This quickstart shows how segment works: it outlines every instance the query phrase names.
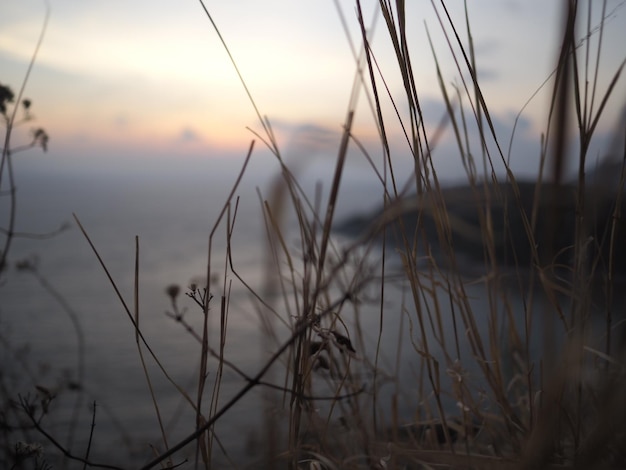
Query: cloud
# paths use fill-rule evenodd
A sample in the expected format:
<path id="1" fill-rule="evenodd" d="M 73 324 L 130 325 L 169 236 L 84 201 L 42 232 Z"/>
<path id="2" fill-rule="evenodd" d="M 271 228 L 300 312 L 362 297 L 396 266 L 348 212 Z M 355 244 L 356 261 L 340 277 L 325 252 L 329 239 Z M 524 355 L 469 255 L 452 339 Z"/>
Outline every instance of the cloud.
<path id="1" fill-rule="evenodd" d="M 124 130 L 128 128 L 130 123 L 129 117 L 125 114 L 117 114 L 113 119 L 113 125 L 116 129 L 120 130 Z"/>
<path id="2" fill-rule="evenodd" d="M 490 116 L 496 138 L 505 160 L 510 156 L 510 163 L 512 170 L 522 178 L 532 178 L 537 174 L 540 158 L 540 134 L 537 130 L 538 124 L 524 114 L 518 115 L 518 111 L 513 109 L 491 110 Z M 435 96 L 421 96 L 420 104 L 432 152 L 432 160 L 441 181 L 452 182 L 467 179 L 460 150 L 443 100 Z M 479 129 L 469 103 L 465 99 L 463 111 L 465 120 L 464 126 L 458 103 L 454 106 L 455 117 L 461 137 L 461 144 L 465 153 L 466 133 L 471 157 L 475 163 L 477 173 L 482 176 L 482 148 Z M 494 171 L 499 175 L 506 174 L 503 161 L 487 123 L 483 116 L 483 130 Z M 400 166 L 406 165 L 406 174 L 410 174 L 412 163 L 405 138 L 391 138 L 392 152 Z M 402 111 L 407 115 L 409 108 L 405 107 Z M 443 133 L 437 134 L 438 129 L 443 129 Z M 487 164 L 489 172 L 492 164 Z M 515 128 L 513 140 L 510 139 Z M 433 138 L 438 135 L 438 139 Z"/>
<path id="3" fill-rule="evenodd" d="M 289 137 L 288 144 L 288 149 L 297 153 L 322 153 L 330 147 L 335 148 L 338 137 L 338 132 L 333 131 L 325 127 L 310 123 L 303 123 L 294 128 Z"/>
<path id="4" fill-rule="evenodd" d="M 340 143 L 341 135 L 339 130 L 330 128 L 310 121 L 293 121 L 271 120 L 272 131 L 277 138 L 280 150 L 284 158 L 297 160 L 303 158 L 320 157 L 330 155 L 335 155 Z"/>
<path id="5" fill-rule="evenodd" d="M 176 141 L 182 143 L 193 143 L 200 142 L 201 138 L 197 131 L 189 126 L 186 126 L 181 129 L 176 140 Z"/>

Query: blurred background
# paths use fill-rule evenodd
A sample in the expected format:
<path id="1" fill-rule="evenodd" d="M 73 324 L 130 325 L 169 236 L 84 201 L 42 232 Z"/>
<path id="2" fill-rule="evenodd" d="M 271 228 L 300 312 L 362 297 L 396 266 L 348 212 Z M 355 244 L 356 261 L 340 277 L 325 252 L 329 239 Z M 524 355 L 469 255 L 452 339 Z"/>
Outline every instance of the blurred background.
<path id="1" fill-rule="evenodd" d="M 45 155 L 38 149 L 14 155 L 17 192 L 16 231 L 43 235 L 67 221 L 71 227 L 55 238 L 15 238 L 9 262 L 30 261 L 52 286 L 52 291 L 27 272 L 12 272 L 0 289 L 0 317 L 9 346 L 3 349 L 2 363 L 23 367 L 12 351 L 22 351 L 39 369 L 31 372 L 48 389 L 67 387 L 68 379 L 75 380 L 78 337 L 85 341 L 85 390 L 81 426 L 88 426 L 91 416 L 85 404 L 95 399 L 110 412 L 100 423 L 99 457 L 107 456 L 107 446 L 140 429 L 127 443 L 131 453 L 146 457 L 145 441 L 157 439 L 156 423 L 137 355 L 133 329 L 87 243 L 73 222 L 72 214 L 79 216 L 130 306 L 132 299 L 135 235 L 140 239 L 140 292 L 143 330 L 176 378 L 192 388 L 198 345 L 164 313 L 171 307 L 164 289 L 173 283 L 184 287 L 206 275 L 207 240 L 253 140 L 257 142 L 237 193 L 239 204 L 232 243 L 234 265 L 255 290 L 263 286 L 266 250 L 262 206 L 281 165 L 255 134 L 263 132 L 256 112 L 212 24 L 198 1 L 133 0 L 88 1 L 51 0 L 49 24 L 24 95 L 31 100 L 34 120 L 15 129 L 12 145 L 29 142 L 31 126 L 43 127 L 51 138 Z M 312 197 L 318 182 L 327 193 L 353 84 L 361 36 L 354 2 L 338 1 L 238 0 L 206 3 L 260 113 L 269 120 L 284 159 Z M 470 2 L 469 12 L 479 80 L 501 147 L 518 179 L 536 178 L 553 87 L 550 80 L 560 46 L 562 3 L 537 0 Z M 408 2 L 406 22 L 411 25 L 412 64 L 427 130 L 435 132 L 446 112 L 426 31 L 430 33 L 445 84 L 463 89 L 469 79 L 456 46 L 451 50 L 443 30 L 452 35 L 444 9 L 438 3 Z M 19 91 L 44 22 L 46 3 L 34 0 L 0 2 L 0 83 Z M 389 34 L 373 0 L 361 1 L 374 55 L 397 111 L 386 96 L 383 102 L 395 171 L 409 180 L 413 164 L 395 112 L 406 120 L 408 109 Z M 258 366 L 259 319 L 246 287 L 233 283 L 228 357 L 251 373 Z M 375 210 L 382 202 L 381 187 L 364 156 L 352 145 L 340 192 L 337 219 Z M 605 90 L 622 60 L 626 37 L 624 1 L 588 2 L 590 25 L 605 24 L 597 88 Z M 589 174 L 607 157 L 616 157 L 623 147 L 625 81 L 619 81 L 599 123 L 590 153 Z M 449 185 L 467 180 L 451 131 L 445 126 L 432 155 L 439 179 Z M 223 433 L 237 451 L 255 446 L 251 423 L 258 401 L 243 402 Z M 382 168 L 382 150 L 370 104 L 362 92 L 353 132 Z M 179 436 L 187 434 L 189 421 L 176 428 L 180 397 L 162 377 L 155 387 Z M 225 295 L 226 229 L 222 224 L 212 246 L 217 275 L 214 295 Z M 464 1 L 445 2 L 450 15 L 466 43 Z M 81 321 L 82 332 L 74 331 L 66 308 L 55 300 L 54 291 L 66 300 Z M 239 389 L 242 380 L 233 373 L 225 379 L 225 397 Z M 65 432 L 72 423 L 62 417 L 52 425 Z M 201 317 L 188 301 L 190 321 L 197 325 Z M 391 328 L 388 345 L 393 351 L 398 329 Z M 578 143 L 572 134 L 569 150 L 575 156 Z M 5 221 L 10 207 L 0 206 L 0 220 Z M 579 47 L 586 47 L 590 38 L 579 36 Z M 469 127 L 475 149 L 480 140 Z M 463 111 L 471 117 L 470 103 L 463 103 Z M 502 163 L 495 159 L 496 172 L 502 173 Z M 72 409 L 73 400 L 58 405 Z M 609 169 L 602 178 L 617 175 Z"/>

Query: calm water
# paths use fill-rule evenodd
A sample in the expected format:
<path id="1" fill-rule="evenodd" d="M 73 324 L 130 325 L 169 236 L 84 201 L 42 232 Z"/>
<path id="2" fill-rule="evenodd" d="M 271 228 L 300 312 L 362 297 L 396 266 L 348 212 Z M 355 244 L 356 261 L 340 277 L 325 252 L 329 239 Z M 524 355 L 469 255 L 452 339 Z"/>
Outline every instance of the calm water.
<path id="1" fill-rule="evenodd" d="M 131 310 L 133 302 L 134 236 L 140 239 L 140 324 L 145 337 L 173 379 L 194 397 L 199 353 L 199 344 L 164 312 L 171 308 L 164 290 L 170 283 L 185 286 L 206 274 L 207 240 L 236 175 L 236 166 L 198 167 L 188 163 L 158 169 L 137 167 L 131 172 L 72 170 L 65 171 L 25 170 L 20 179 L 18 230 L 26 232 L 43 233 L 68 220 L 72 228 L 51 240 L 17 239 L 10 259 L 38 258 L 38 270 L 78 317 L 85 346 L 84 390 L 73 448 L 79 455 L 84 452 L 91 422 L 90 404 L 95 400 L 98 404 L 92 461 L 123 464 L 146 462 L 151 456 L 149 444 L 160 445 L 157 420 L 137 351 L 133 327 L 90 248 L 70 216 L 75 212 L 91 237 Z M 55 390 L 65 375 L 77 380 L 78 337 L 68 314 L 32 274 L 12 270 L 0 288 L 2 336 L 10 341 L 13 350 L 19 349 L 32 370 L 27 371 L 19 360 L 4 347 L 1 356 L 7 370 L 19 371 L 18 389 L 21 394 L 34 394 L 32 375 L 36 384 Z M 399 410 L 410 417 L 422 399 L 417 382 L 421 361 L 415 351 L 421 339 L 411 308 L 408 291 L 400 282 L 387 286 L 380 369 L 402 378 Z M 262 293 L 266 245 L 257 187 L 266 196 L 273 170 L 252 165 L 238 193 L 240 200 L 232 242 L 234 267 L 252 288 Z M 228 273 L 231 285 L 226 357 L 250 375 L 257 370 L 271 345 L 264 339 L 256 303 L 245 286 Z M 216 433 L 232 459 L 241 462 L 258 455 L 263 435 L 260 391 L 255 391 L 233 408 L 217 426 Z M 171 444 L 193 431 L 193 414 L 174 388 L 143 349 Z M 356 345 L 359 360 L 373 357 L 379 328 L 379 289 L 375 285 L 364 293 L 374 301 L 344 313 L 352 335 L 359 327 L 365 342 Z M 347 177 L 340 198 L 338 217 L 375 208 L 378 204 L 380 191 L 357 173 Z M 215 275 L 211 344 L 217 347 L 219 300 L 222 290 L 226 249 L 225 224 L 220 225 L 213 242 L 212 269 Z M 65 437 L 78 394 L 64 389 L 52 406 L 53 413 L 43 421 L 50 431 Z M 223 403 L 244 385 L 245 381 L 227 369 L 219 399 Z M 467 287 L 474 311 L 486 313 L 477 317 L 486 325 L 488 306 L 482 287 Z M 313 197 L 315 181 L 323 180 L 326 191 L 331 168 L 313 169 L 303 178 L 305 187 Z M 197 329 L 202 317 L 193 303 L 184 297 L 179 305 L 187 309 L 186 318 Z M 386 411 L 397 384 L 381 385 L 381 408 Z M 297 247 L 297 232 L 291 226 L 285 241 L 290 247 Z M 372 384 L 367 367 L 357 360 L 354 367 L 364 373 L 363 381 Z M 390 252 L 389 273 L 400 270 L 398 260 Z M 451 336 L 453 318 L 445 317 L 443 329 Z M 228 461 L 218 450 L 215 465 L 226 466 Z M 215 369 L 211 362 L 208 384 L 212 386 Z M 382 254 L 375 250 L 370 258 L 375 265 Z M 193 460 L 193 446 L 189 446 L 185 455 Z M 467 353 L 467 344 L 461 344 L 461 358 Z M 512 308 L 522 309 L 519 299 Z M 41 441 L 41 436 L 31 435 L 32 440 Z"/>
<path id="2" fill-rule="evenodd" d="M 134 236 L 140 237 L 140 325 L 143 333 L 172 378 L 195 397 L 199 352 L 198 343 L 164 312 L 171 309 L 164 289 L 171 284 L 187 286 L 194 280 L 206 277 L 208 235 L 217 219 L 238 172 L 237 165 L 205 165 L 189 162 L 156 168 L 135 166 L 135 171 L 60 169 L 44 163 L 41 168 L 28 168 L 19 174 L 18 213 L 17 227 L 20 232 L 45 233 L 68 221 L 72 228 L 55 237 L 43 240 L 15 239 L 10 260 L 35 259 L 41 275 L 78 318 L 85 346 L 85 380 L 74 449 L 85 449 L 91 418 L 90 404 L 95 400 L 98 406 L 92 460 L 111 463 L 145 462 L 151 454 L 148 444 L 160 442 L 158 425 L 137 350 L 133 327 L 87 242 L 72 219 L 72 212 L 79 217 L 115 280 L 128 306 L 132 309 L 134 273 Z M 32 274 L 11 270 L 0 290 L 2 334 L 25 359 L 24 365 L 6 348 L 2 348 L 2 363 L 18 372 L 18 392 L 34 395 L 34 383 L 57 391 L 65 376 L 77 381 L 78 346 L 77 333 L 69 315 L 49 291 Z M 236 195 L 240 197 L 232 242 L 234 267 L 253 289 L 261 291 L 266 255 L 265 233 L 257 188 L 266 198 L 275 171 L 252 163 Z M 231 284 L 226 357 L 247 373 L 255 373 L 264 355 L 258 312 L 248 290 L 229 273 Z M 259 396 L 256 391 L 230 411 L 216 433 L 236 461 L 261 436 Z M 171 444 L 193 430 L 193 414 L 144 350 Z M 339 216 L 373 208 L 378 201 L 366 183 L 348 180 L 338 212 Z M 77 393 L 64 390 L 53 403 L 52 412 L 43 423 L 62 437 L 67 431 Z M 212 244 L 212 271 L 215 275 L 213 310 L 218 314 L 226 251 L 225 223 L 220 224 Z M 226 370 L 220 397 L 223 403 L 246 383 L 234 373 Z M 180 307 L 188 309 L 186 319 L 199 331 L 202 314 L 188 298 L 181 299 Z M 328 169 L 313 169 L 303 184 L 313 197 L 315 181 L 328 180 Z M 218 318 L 212 318 L 212 346 L 217 346 Z M 296 243 L 295 235 L 285 241 L 293 247 Z M 216 370 L 210 368 L 209 386 Z"/>

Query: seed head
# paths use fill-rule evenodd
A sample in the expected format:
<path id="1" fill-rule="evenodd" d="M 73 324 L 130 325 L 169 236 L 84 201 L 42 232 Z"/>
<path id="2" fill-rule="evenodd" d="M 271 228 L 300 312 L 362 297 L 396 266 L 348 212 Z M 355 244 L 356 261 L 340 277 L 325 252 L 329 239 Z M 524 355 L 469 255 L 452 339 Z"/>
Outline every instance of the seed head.
<path id="1" fill-rule="evenodd" d="M 166 292 L 169 297 L 170 297 L 172 301 L 176 300 L 176 299 L 180 292 L 180 288 L 177 284 L 172 284 L 166 288 Z"/>

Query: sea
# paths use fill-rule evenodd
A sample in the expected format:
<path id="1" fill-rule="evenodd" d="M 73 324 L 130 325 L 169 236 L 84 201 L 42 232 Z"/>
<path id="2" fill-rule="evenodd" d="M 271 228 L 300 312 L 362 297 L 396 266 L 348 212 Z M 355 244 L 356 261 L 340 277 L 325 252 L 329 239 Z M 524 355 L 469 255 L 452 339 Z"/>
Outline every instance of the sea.
<path id="1" fill-rule="evenodd" d="M 195 413 L 184 395 L 196 402 L 201 348 L 188 328 L 200 333 L 204 314 L 188 295 L 191 284 L 206 285 L 210 249 L 210 277 L 209 346 L 219 351 L 222 297 L 227 304 L 224 357 L 237 368 L 225 366 L 214 408 L 218 410 L 248 383 L 243 374 L 254 375 L 289 335 L 283 325 L 295 322 L 295 300 L 286 298 L 278 286 L 301 280 L 302 238 L 295 211 L 286 195 L 280 165 L 267 156 L 257 159 L 253 157 L 236 186 L 244 160 L 162 158 L 156 162 L 148 158 L 91 164 L 47 161 L 23 163 L 16 160 L 16 233 L 0 287 L 0 329 L 4 419 L 14 425 L 23 424 L 24 431 L 3 434 L 3 456 L 19 442 L 43 446 L 43 457 L 59 468 L 82 468 L 82 463 L 62 456 L 57 443 L 73 455 L 98 464 L 139 467 L 195 430 Z M 417 419 L 420 408 L 434 405 L 424 378 L 423 341 L 430 341 L 432 352 L 446 341 L 432 332 L 437 328 L 445 331 L 448 350 L 455 350 L 450 336 L 458 320 L 441 284 L 438 308 L 448 311 L 441 326 L 426 325 L 423 337 L 397 249 L 382 250 L 379 244 L 358 247 L 353 238 L 333 232 L 329 260 L 350 250 L 355 259 L 345 278 L 367 271 L 373 279 L 360 298 L 341 311 L 345 335 L 355 339 L 352 363 L 366 404 L 376 388 L 381 423 L 396 412 L 405 423 Z M 255 463 L 262 456 L 269 424 L 285 437 L 284 419 L 290 402 L 288 394 L 259 385 L 229 409 L 214 427 L 213 468 L 234 468 Z M 363 165 L 346 167 L 335 210 L 335 220 L 342 221 L 356 214 L 374 213 L 383 202 L 381 184 Z M 302 189 L 298 199 L 324 215 L 334 169 L 332 158 L 299 166 L 293 175 Z M 490 312 L 501 299 L 490 298 L 469 265 L 466 295 L 485 334 Z M 283 236 L 282 244 L 293 256 L 293 273 L 286 255 L 275 259 L 268 241 L 269 222 L 265 202 Z M 465 366 L 469 378 L 480 389 L 479 378 L 471 376 L 472 365 L 450 367 L 458 358 L 434 352 L 444 382 L 458 377 Z M 217 361 L 210 357 L 203 406 L 207 413 L 218 374 Z M 514 294 L 494 310 L 520 316 L 528 300 Z M 285 373 L 288 358 L 283 356 L 265 379 L 286 389 Z M 41 428 L 56 439 L 57 445 L 32 427 L 19 403 L 31 403 Z M 190 445 L 174 456 L 173 465 L 187 461 L 190 469 L 198 457 L 196 446 Z M 340 382 L 322 369 L 319 392 L 336 393 Z M 175 310 L 166 289 L 173 285 L 181 287 Z M 137 323 L 149 348 L 137 339 L 131 316 L 138 311 Z M 460 357 L 472 356 L 461 331 Z M 379 281 L 384 258 L 387 282 L 383 293 Z M 8 214 L 7 195 L 3 195 L 2 224 L 6 224 Z M 321 401 L 318 413 L 338 420 Z M 281 275 L 268 290 L 268 280 L 279 268 Z M 138 299 L 135 295 L 135 257 L 138 261 Z M 453 413 L 458 400 L 450 396 L 446 406 Z M 339 298 L 340 283 L 328 291 Z M 373 364 L 381 371 L 378 380 L 372 376 Z M 268 406 L 276 418 L 268 424 Z M 535 297 L 538 310 L 543 301 Z M 311 221 L 311 208 L 304 211 Z"/>

